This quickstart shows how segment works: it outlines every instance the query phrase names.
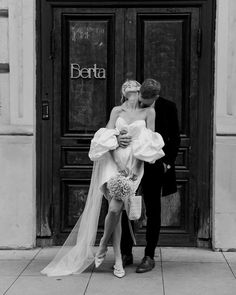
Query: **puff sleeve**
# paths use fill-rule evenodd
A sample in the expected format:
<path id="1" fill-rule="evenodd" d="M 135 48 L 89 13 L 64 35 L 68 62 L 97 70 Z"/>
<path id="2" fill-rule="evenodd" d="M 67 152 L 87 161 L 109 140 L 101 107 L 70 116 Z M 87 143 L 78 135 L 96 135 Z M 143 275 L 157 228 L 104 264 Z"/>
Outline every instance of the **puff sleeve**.
<path id="1" fill-rule="evenodd" d="M 92 161 L 96 161 L 103 157 L 103 155 L 107 153 L 109 150 L 113 150 L 117 148 L 118 146 L 117 137 L 115 136 L 119 135 L 119 131 L 116 129 L 100 128 L 94 135 L 93 140 L 92 138 L 89 153 L 89 157 Z"/>
<path id="2" fill-rule="evenodd" d="M 134 157 L 141 160 L 146 162 L 153 163 L 157 160 L 161 158 L 165 155 L 164 151 L 162 149 L 164 145 L 164 142 L 162 137 L 159 133 L 151 131 L 152 130 L 143 127 L 138 137 L 133 141 L 132 148 Z"/>

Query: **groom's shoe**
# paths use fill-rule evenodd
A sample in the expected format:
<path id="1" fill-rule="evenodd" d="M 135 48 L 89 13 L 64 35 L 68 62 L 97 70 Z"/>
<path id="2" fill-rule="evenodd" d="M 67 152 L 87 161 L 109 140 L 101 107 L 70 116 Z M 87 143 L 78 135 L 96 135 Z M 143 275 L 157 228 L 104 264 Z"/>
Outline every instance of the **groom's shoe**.
<path id="1" fill-rule="evenodd" d="M 122 259 L 123 267 L 133 264 L 133 255 L 132 254 L 128 255 L 124 254 L 123 256 L 122 254 Z"/>
<path id="2" fill-rule="evenodd" d="M 140 264 L 138 265 L 136 269 L 136 273 L 144 273 L 150 271 L 155 267 L 155 263 L 154 259 L 150 258 L 152 257 L 146 256 L 142 259 L 142 260 Z"/>

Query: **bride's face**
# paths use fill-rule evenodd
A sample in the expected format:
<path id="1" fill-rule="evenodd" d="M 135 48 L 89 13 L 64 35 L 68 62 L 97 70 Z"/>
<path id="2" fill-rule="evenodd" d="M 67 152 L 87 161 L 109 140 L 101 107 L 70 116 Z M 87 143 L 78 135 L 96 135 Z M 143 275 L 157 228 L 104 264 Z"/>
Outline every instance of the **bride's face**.
<path id="1" fill-rule="evenodd" d="M 127 93 L 126 92 L 126 97 L 129 102 L 132 103 L 137 102 L 138 100 L 138 98 L 139 96 L 137 91 L 131 91 Z"/>

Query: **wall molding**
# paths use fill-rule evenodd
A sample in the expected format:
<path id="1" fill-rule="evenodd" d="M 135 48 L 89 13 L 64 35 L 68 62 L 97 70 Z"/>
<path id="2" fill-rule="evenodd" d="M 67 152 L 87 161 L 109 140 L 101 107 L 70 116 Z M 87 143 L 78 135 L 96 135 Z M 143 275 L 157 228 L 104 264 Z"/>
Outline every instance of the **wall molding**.
<path id="1" fill-rule="evenodd" d="M 35 18 L 35 3 L 31 0 L 20 0 L 18 1 L 11 1 L 9 4 L 9 53 L 10 75 L 10 123 L 13 125 L 33 125 L 34 106 L 35 88 L 34 90 L 35 82 L 35 26 L 34 22 Z"/>

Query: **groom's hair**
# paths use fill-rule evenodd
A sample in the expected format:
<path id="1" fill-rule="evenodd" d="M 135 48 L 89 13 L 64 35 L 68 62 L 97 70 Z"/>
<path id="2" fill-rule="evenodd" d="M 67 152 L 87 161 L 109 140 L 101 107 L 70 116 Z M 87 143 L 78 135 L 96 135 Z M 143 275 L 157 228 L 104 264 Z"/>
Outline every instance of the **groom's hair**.
<path id="1" fill-rule="evenodd" d="M 147 79 L 145 79 L 140 88 L 140 92 L 143 99 L 148 99 L 156 97 L 160 92 L 161 86 L 160 82 L 157 81 L 153 79 L 149 78 Z"/>

